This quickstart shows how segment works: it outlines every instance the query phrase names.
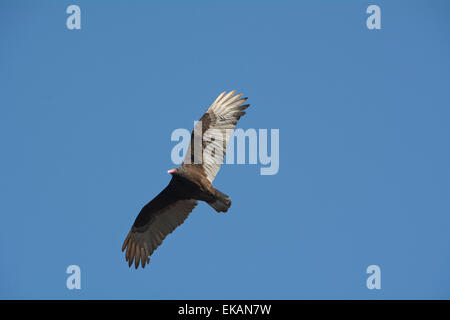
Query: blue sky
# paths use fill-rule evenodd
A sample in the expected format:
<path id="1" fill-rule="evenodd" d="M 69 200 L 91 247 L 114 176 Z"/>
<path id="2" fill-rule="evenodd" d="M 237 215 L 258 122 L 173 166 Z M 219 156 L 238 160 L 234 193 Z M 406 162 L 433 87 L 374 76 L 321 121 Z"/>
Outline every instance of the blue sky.
<path id="1" fill-rule="evenodd" d="M 0 298 L 117 299 L 223 298 L 312 299 L 450 298 L 450 125 L 450 3 L 446 1 L 194 1 L 54 1 L 1 1 L 0 10 Z M 199 205 L 186 222 L 168 237 L 152 257 L 149 269 L 129 270 L 120 248 L 139 210 L 169 182 L 171 132 L 177 128 L 191 128 L 219 93 L 236 88 L 249 97 L 250 108 L 238 127 L 280 129 L 280 170 L 276 176 L 260 176 L 260 165 L 225 165 L 216 177 L 215 186 L 232 197 L 233 204 L 228 214 L 220 215 L 204 204 Z M 66 8 L 73 3 L 81 7 L 82 30 L 66 29 Z M 66 267 L 73 264 L 80 265 L 82 290 L 66 289 Z M 380 5 L 382 30 L 366 29 L 366 8 L 371 4 Z M 366 288 L 366 268 L 373 263 L 381 268 L 381 291 Z"/>

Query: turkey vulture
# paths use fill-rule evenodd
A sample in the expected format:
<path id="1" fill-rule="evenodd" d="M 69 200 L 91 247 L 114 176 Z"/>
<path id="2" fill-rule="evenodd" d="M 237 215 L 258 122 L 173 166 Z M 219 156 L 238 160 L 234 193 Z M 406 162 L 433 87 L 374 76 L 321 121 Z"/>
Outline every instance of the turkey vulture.
<path id="1" fill-rule="evenodd" d="M 143 269 L 149 263 L 150 257 L 156 248 L 162 243 L 163 239 L 177 227 L 181 225 L 195 207 L 198 201 L 204 201 L 218 212 L 227 212 L 231 204 L 229 197 L 212 186 L 212 182 L 219 170 L 224 158 L 228 141 L 238 120 L 245 114 L 244 110 L 250 106 L 245 103 L 248 98 L 242 98 L 242 94 L 235 95 L 236 90 L 228 93 L 224 92 L 219 95 L 196 124 L 191 135 L 190 146 L 182 164 L 178 168 L 167 171 L 173 176 L 167 187 L 142 208 L 135 221 L 123 244 L 122 251 L 126 250 L 125 256 L 130 268 L 134 261 L 136 270 L 141 263 Z"/>

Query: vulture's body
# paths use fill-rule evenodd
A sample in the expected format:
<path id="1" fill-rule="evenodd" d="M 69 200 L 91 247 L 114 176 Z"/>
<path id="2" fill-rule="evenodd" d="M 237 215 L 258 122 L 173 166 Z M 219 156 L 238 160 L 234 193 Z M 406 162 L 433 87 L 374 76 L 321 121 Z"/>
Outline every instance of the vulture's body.
<path id="1" fill-rule="evenodd" d="M 229 197 L 212 186 L 213 181 L 223 161 L 228 141 L 237 122 L 245 113 L 244 110 L 250 105 L 244 104 L 247 98 L 242 98 L 241 94 L 235 95 L 235 90 L 227 94 L 225 92 L 218 96 L 197 124 L 192 133 L 189 151 L 182 165 L 176 169 L 168 170 L 173 175 L 169 185 L 152 200 L 142 208 L 123 244 L 122 251 L 126 249 L 126 259 L 130 266 L 134 263 L 136 268 L 141 264 L 143 268 L 149 261 L 149 257 L 161 243 L 165 237 L 184 221 L 195 207 L 198 201 L 203 201 L 207 203 L 218 212 L 227 212 L 231 204 Z M 200 141 L 198 148 L 196 141 Z"/>

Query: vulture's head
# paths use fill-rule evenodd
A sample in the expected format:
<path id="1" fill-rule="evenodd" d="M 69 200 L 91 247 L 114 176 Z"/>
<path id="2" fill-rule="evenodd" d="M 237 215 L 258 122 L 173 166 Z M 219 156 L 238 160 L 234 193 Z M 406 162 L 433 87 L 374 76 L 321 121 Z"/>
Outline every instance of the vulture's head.
<path id="1" fill-rule="evenodd" d="M 174 177 L 180 178 L 185 176 L 186 174 L 186 168 L 185 168 L 182 166 L 176 168 L 168 170 L 169 175 L 170 174 Z"/>
<path id="2" fill-rule="evenodd" d="M 182 166 L 180 166 L 180 167 L 168 170 L 168 173 L 172 175 L 172 177 L 179 178 L 181 178 L 185 176 L 186 172 L 185 168 Z"/>

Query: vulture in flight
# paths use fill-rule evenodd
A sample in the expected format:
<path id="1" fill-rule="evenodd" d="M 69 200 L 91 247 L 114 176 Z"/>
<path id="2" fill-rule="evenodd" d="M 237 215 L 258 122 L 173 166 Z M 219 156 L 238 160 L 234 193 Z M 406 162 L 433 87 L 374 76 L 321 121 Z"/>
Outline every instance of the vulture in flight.
<path id="1" fill-rule="evenodd" d="M 126 250 L 125 257 L 130 267 L 134 263 L 136 270 L 141 263 L 143 269 L 149 263 L 151 254 L 174 229 L 181 225 L 195 207 L 199 201 L 204 201 L 218 212 L 227 212 L 231 204 L 230 198 L 226 195 L 213 187 L 212 183 L 222 164 L 229 139 L 239 119 L 245 114 L 244 110 L 250 106 L 246 102 L 247 98 L 242 98 L 242 94 L 235 94 L 236 90 L 228 93 L 224 92 L 218 96 L 196 124 L 191 135 L 190 146 L 182 164 L 177 168 L 168 171 L 172 176 L 170 183 L 152 200 L 143 207 L 137 217 L 122 246 L 122 251 Z"/>

